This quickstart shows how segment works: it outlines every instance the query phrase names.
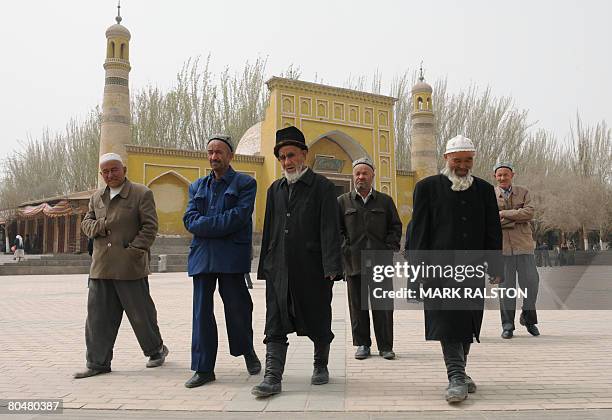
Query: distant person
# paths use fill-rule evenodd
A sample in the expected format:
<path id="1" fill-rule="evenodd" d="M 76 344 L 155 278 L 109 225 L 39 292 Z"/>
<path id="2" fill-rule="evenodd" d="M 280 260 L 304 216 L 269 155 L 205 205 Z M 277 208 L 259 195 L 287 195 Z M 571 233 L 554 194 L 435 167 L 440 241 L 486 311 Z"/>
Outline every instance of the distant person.
<path id="1" fill-rule="evenodd" d="M 512 164 L 508 162 L 498 162 L 494 168 L 494 176 L 497 182 L 495 189 L 503 237 L 504 280 L 500 287 L 512 289 L 517 287 L 517 277 L 519 287 L 527 292 L 527 296 L 523 300 L 522 312 L 519 318 L 520 324 L 525 326 L 528 332 L 534 336 L 540 335 L 537 325 L 536 303 L 539 285 L 539 277 L 535 262 L 533 234 L 530 223 L 534 216 L 535 210 L 528 189 L 522 186 L 513 185 L 514 170 Z M 508 339 L 513 337 L 516 306 L 516 298 L 506 295 L 500 299 L 500 307 L 502 327 L 501 338 Z"/>
<path id="2" fill-rule="evenodd" d="M 13 246 L 14 253 L 14 257 L 13 259 L 18 261 L 19 262 L 23 259 L 25 259 L 24 254 L 24 241 L 22 237 L 18 234 L 17 233 Z"/>
<path id="3" fill-rule="evenodd" d="M 545 241 L 541 244 L 540 249 L 542 257 L 542 266 L 545 267 L 552 267 L 550 256 L 549 247 L 548 243 Z"/>
<path id="4" fill-rule="evenodd" d="M 107 186 L 94 192 L 89 202 L 89 210 L 81 224 L 82 231 L 93 241 L 93 256 L 90 270 L 86 325 L 85 329 L 87 370 L 74 374 L 76 380 L 110 372 L 114 345 L 124 311 L 127 316 L 145 356 L 149 357 L 146 367 L 151 368 L 162 366 L 169 352 L 162 339 L 158 326 L 156 309 L 150 294 L 148 281 L 150 258 L 150 249 L 156 237 L 158 226 L 156 208 L 152 191 L 143 185 L 131 182 L 126 176 L 127 170 L 120 156 L 114 153 L 108 153 L 101 156 L 99 162 L 100 173 Z"/>

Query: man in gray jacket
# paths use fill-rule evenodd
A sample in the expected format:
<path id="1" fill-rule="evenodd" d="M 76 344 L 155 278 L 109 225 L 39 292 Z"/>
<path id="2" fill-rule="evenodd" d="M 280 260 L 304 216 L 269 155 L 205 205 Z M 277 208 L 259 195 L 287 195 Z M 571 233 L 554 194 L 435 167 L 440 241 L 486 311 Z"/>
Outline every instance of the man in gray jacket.
<path id="1" fill-rule="evenodd" d="M 125 311 L 145 356 L 150 357 L 146 367 L 155 367 L 163 365 L 169 349 L 164 345 L 158 328 L 156 308 L 150 295 L 148 282 L 150 251 L 158 230 L 158 223 L 155 204 L 152 191 L 143 185 L 130 182 L 126 177 L 127 170 L 120 156 L 114 153 L 108 153 L 100 156 L 100 172 L 107 186 L 95 192 L 90 199 L 88 212 L 81 223 L 82 231 L 93 240 L 93 257 L 90 272 L 86 327 L 87 369 L 74 375 L 78 379 L 110 372 L 115 340 Z"/>
<path id="2" fill-rule="evenodd" d="M 522 312 L 519 319 L 520 323 L 525 326 L 531 335 L 536 336 L 540 334 L 536 324 L 538 323 L 535 305 L 537 298 L 539 283 L 539 277 L 536 266 L 534 255 L 535 244 L 533 238 L 530 223 L 534 215 L 534 208 L 527 188 L 512 184 L 514 173 L 512 164 L 507 162 L 498 162 L 494 168 L 494 174 L 497 184 L 495 188 L 503 237 L 504 280 L 500 287 L 509 288 L 516 288 L 517 276 L 520 288 L 526 290 L 527 294 L 523 301 Z M 505 339 L 513 338 L 516 299 L 505 296 L 500 299 L 501 318 L 503 331 L 501 336 Z"/>
<path id="3" fill-rule="evenodd" d="M 343 263 L 347 285 L 353 341 L 353 345 L 358 347 L 354 357 L 359 360 L 370 357 L 371 338 L 370 334 L 369 297 L 374 287 L 393 288 L 392 284 L 375 285 L 367 275 L 362 276 L 361 251 L 386 251 L 390 253 L 399 250 L 402 230 L 402 224 L 392 198 L 386 194 L 373 189 L 374 173 L 374 164 L 368 157 L 353 161 L 353 177 L 355 189 L 338 197 L 340 212 L 340 228 L 343 239 Z M 394 359 L 393 344 L 393 300 L 372 304 L 372 316 L 377 345 L 380 355 L 386 359 Z"/>

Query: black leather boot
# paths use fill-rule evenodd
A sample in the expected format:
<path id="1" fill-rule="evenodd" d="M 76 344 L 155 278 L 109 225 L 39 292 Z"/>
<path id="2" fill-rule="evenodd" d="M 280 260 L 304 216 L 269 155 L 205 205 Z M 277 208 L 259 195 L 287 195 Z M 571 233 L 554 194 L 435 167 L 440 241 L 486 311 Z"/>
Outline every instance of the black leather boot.
<path id="1" fill-rule="evenodd" d="M 466 382 L 465 367 L 465 358 L 463 346 L 463 343 L 459 342 L 441 341 L 442 348 L 448 376 L 449 384 L 447 388 L 445 397 L 447 402 L 454 403 L 464 401 L 468 395 L 468 386 Z"/>
<path id="2" fill-rule="evenodd" d="M 268 343 L 266 350 L 266 358 L 264 379 L 260 384 L 253 387 L 251 391 L 252 394 L 258 397 L 268 397 L 280 393 L 282 390 L 281 382 L 285 364 L 288 344 L 284 343 Z"/>
<path id="3" fill-rule="evenodd" d="M 313 374 L 311 380 L 311 385 L 318 385 L 327 384 L 329 381 L 329 372 L 327 367 L 329 358 L 330 344 L 328 343 L 325 344 L 315 343 L 314 348 L 314 367 Z"/>

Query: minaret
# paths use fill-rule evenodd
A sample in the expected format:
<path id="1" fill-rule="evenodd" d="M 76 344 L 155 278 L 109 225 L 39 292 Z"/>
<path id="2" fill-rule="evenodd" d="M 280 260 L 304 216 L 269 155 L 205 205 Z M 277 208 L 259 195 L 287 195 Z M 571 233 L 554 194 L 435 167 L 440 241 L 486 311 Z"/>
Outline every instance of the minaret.
<path id="1" fill-rule="evenodd" d="M 412 100 L 413 108 L 411 114 L 411 168 L 416 174 L 416 181 L 438 173 L 437 168 L 437 154 L 435 137 L 434 132 L 434 118 L 432 98 L 432 87 L 426 83 L 423 74 L 422 66 L 420 69 L 419 82 L 412 87 Z"/>
<path id="2" fill-rule="evenodd" d="M 125 145 L 131 143 L 131 121 L 129 87 L 129 73 L 131 69 L 129 61 L 129 43 L 131 36 L 129 31 L 120 23 L 122 19 L 120 15 L 120 4 L 118 4 L 117 11 L 116 24 L 109 27 L 106 31 L 107 44 L 106 57 L 104 64 L 105 74 L 105 81 L 102 114 L 100 144 L 100 155 L 111 152 L 119 154 L 127 164 L 127 156 Z M 104 184 L 100 176 L 98 184 L 101 188 Z"/>

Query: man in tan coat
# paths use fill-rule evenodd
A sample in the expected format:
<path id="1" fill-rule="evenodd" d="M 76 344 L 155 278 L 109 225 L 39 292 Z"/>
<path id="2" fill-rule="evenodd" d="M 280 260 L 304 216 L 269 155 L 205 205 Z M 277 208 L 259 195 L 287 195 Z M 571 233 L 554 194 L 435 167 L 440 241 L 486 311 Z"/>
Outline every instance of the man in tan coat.
<path id="1" fill-rule="evenodd" d="M 537 298 L 539 283 L 539 277 L 535 263 L 534 252 L 535 247 L 530 223 L 534 215 L 534 208 L 528 190 L 524 187 L 511 184 L 514 175 L 512 163 L 498 162 L 494 168 L 494 173 L 497 183 L 495 189 L 498 205 L 503 237 L 504 271 L 504 280 L 500 287 L 515 288 L 518 274 L 519 287 L 527 291 L 527 296 L 523 300 L 522 312 L 519 319 L 520 323 L 525 326 L 531 335 L 536 336 L 540 335 L 537 325 L 537 315 L 535 306 Z M 516 299 L 505 296 L 500 299 L 501 318 L 503 331 L 502 338 L 509 339 L 513 337 Z"/>
<path id="2" fill-rule="evenodd" d="M 150 296 L 148 282 L 150 251 L 158 229 L 157 215 L 152 191 L 143 185 L 130 182 L 126 177 L 127 170 L 118 154 L 108 153 L 100 156 L 100 172 L 107 186 L 95 192 L 89 201 L 89 210 L 82 222 L 82 231 L 93 240 L 93 257 L 90 271 L 87 319 L 86 323 L 87 369 L 74 375 L 78 379 L 110 372 L 114 343 L 125 311 L 145 356 L 150 357 L 146 367 L 162 366 L 169 349 L 164 345 L 159 331 L 155 306 Z"/>

